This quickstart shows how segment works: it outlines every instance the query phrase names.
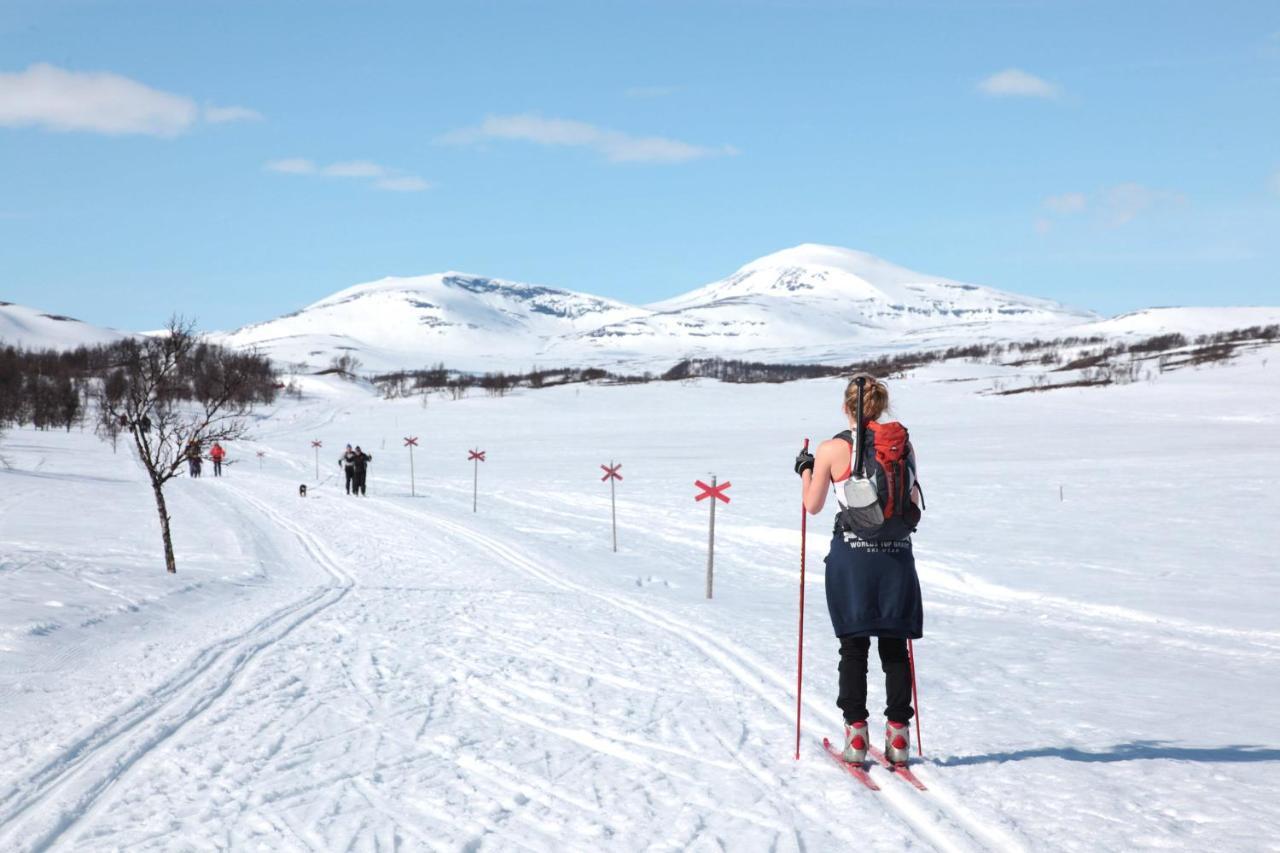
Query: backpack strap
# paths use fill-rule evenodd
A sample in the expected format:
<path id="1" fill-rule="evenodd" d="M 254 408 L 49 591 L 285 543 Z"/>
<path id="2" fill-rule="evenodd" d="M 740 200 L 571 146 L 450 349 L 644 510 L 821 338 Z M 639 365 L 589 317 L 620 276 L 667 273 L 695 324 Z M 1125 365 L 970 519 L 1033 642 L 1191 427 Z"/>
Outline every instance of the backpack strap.
<path id="1" fill-rule="evenodd" d="M 846 429 L 833 436 L 833 440 L 838 440 L 846 442 L 850 445 L 850 453 L 848 470 L 844 477 L 838 479 L 841 481 L 846 480 L 853 476 L 854 462 L 854 443 L 853 434 L 851 429 Z M 837 478 L 833 477 L 833 488 Z"/>

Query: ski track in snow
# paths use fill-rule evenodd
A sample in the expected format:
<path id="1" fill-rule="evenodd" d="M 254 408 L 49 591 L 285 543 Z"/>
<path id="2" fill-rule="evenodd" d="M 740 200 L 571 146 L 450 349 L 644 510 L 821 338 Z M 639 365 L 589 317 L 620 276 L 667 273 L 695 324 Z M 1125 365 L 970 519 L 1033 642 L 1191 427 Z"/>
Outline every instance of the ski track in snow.
<path id="1" fill-rule="evenodd" d="M 254 507 L 296 534 L 318 567 L 329 574 L 334 583 L 318 588 L 299 600 L 270 614 L 242 633 L 211 645 L 182 667 L 172 679 L 151 689 L 149 694 L 127 708 L 110 715 L 97 727 L 0 797 L 0 840 L 7 849 L 47 849 L 83 818 L 88 817 L 106 789 L 122 780 L 130 770 L 186 725 L 198 717 L 235 684 L 237 677 L 259 654 L 287 636 L 300 625 L 340 600 L 350 588 L 351 578 L 329 557 L 323 544 L 285 520 L 261 502 L 253 501 Z"/>

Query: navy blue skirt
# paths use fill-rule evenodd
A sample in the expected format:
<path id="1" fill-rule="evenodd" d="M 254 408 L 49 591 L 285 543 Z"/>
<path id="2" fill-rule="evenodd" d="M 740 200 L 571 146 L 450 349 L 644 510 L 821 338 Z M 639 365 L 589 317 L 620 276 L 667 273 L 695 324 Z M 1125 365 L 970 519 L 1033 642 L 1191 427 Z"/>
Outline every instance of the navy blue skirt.
<path id="1" fill-rule="evenodd" d="M 834 632 L 837 637 L 887 637 L 917 639 L 922 638 L 923 608 L 920 587 L 910 540 L 866 541 L 854 539 L 847 541 L 841 532 L 835 532 L 826 561 L 825 592 Z"/>

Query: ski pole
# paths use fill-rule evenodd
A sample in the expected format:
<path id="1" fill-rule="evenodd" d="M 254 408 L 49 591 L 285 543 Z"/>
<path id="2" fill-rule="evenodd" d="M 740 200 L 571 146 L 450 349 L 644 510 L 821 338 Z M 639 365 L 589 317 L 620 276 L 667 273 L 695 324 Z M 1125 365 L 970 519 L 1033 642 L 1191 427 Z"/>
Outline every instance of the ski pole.
<path id="1" fill-rule="evenodd" d="M 911 671 L 913 702 L 914 706 L 917 731 L 917 747 L 919 756 L 923 758 L 920 708 L 918 698 L 915 665 L 912 640 L 908 639 L 909 662 Z"/>
<path id="2" fill-rule="evenodd" d="M 796 724 L 796 745 L 795 760 L 799 760 L 800 754 L 802 698 L 803 648 L 805 601 L 805 562 L 807 530 L 807 511 L 804 500 L 803 477 L 802 482 L 802 512 L 800 562 L 799 621 L 797 663 L 797 701 Z M 809 439 L 805 437 L 803 451 L 807 452 L 810 443 Z"/>

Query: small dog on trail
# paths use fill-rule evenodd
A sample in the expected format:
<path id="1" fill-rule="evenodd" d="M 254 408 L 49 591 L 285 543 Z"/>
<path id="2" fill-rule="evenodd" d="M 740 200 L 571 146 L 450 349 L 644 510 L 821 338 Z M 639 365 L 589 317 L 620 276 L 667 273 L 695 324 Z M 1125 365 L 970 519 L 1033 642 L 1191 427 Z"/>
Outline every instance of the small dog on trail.
<path id="1" fill-rule="evenodd" d="M 299 489 L 299 496 L 305 498 L 307 495 L 307 488 L 306 484 L 300 484 Z"/>

